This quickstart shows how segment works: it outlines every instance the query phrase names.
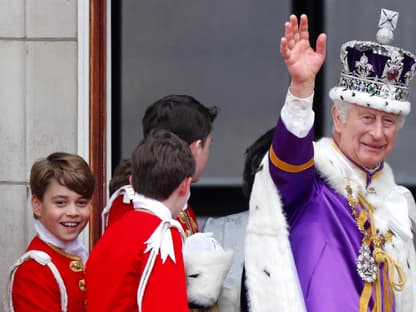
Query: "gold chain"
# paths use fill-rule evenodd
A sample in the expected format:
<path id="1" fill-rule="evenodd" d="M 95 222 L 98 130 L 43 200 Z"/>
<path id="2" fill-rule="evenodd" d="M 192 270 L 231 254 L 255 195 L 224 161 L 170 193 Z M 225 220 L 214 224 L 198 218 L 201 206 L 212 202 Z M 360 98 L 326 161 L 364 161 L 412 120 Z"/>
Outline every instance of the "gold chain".
<path id="1" fill-rule="evenodd" d="M 357 262 L 357 271 L 364 282 L 364 286 L 360 296 L 359 311 L 368 311 L 372 295 L 374 300 L 372 311 L 377 312 L 384 310 L 389 312 L 394 303 L 393 294 L 393 290 L 399 291 L 403 290 L 406 280 L 406 273 L 398 263 L 383 250 L 384 244 L 392 241 L 393 234 L 390 229 L 383 235 L 379 233 L 375 226 L 374 215 L 374 208 L 364 195 L 359 193 L 357 202 L 352 195 L 352 191 L 351 187 L 348 183 L 346 187 L 348 204 L 350 207 L 358 228 L 363 234 L 362 244 Z M 359 213 L 356 208 L 358 204 L 362 207 Z M 381 271 L 379 267 L 382 264 L 385 266 Z M 373 251 L 370 253 L 370 246 L 372 243 Z M 368 220 L 368 227 L 365 226 Z"/>
<path id="2" fill-rule="evenodd" d="M 384 234 L 372 234 L 371 227 L 365 228 L 365 223 L 367 222 L 368 218 L 365 207 L 359 212 L 356 210 L 357 203 L 352 194 L 352 189 L 350 185 L 346 186 L 348 204 L 351 208 L 352 214 L 355 219 L 357 227 L 364 235 L 363 240 L 369 247 L 372 242 L 375 247 L 382 248 L 386 242 L 391 242 L 393 234 L 390 229 Z M 364 197 L 360 195 L 361 201 L 365 201 L 364 203 L 367 209 L 371 209 L 369 204 Z"/>

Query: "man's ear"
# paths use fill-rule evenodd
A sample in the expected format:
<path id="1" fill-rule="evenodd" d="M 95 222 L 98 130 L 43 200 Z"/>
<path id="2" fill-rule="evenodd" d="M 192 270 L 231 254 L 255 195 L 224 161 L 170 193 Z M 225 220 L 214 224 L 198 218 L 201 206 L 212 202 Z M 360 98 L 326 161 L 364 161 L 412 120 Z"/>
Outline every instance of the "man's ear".
<path id="1" fill-rule="evenodd" d="M 189 178 L 185 178 L 181 183 L 178 189 L 178 192 L 179 196 L 187 196 L 187 195 L 189 191 L 192 180 L 192 177 L 187 177 Z"/>
<path id="2" fill-rule="evenodd" d="M 129 182 L 131 186 L 133 186 L 132 175 L 129 175 Z"/>
<path id="3" fill-rule="evenodd" d="M 32 210 L 34 215 L 38 218 L 40 218 L 41 214 L 41 201 L 36 195 L 32 195 L 31 204 L 32 202 Z"/>
<path id="4" fill-rule="evenodd" d="M 190 144 L 190 148 L 192 153 L 194 157 L 194 158 L 198 158 L 197 157 L 202 149 L 202 140 L 195 140 Z"/>
<path id="5" fill-rule="evenodd" d="M 339 132 L 341 131 L 341 127 L 343 123 L 341 116 L 339 112 L 335 106 L 334 104 L 331 109 L 331 113 L 333 121 L 334 127 L 335 132 Z"/>

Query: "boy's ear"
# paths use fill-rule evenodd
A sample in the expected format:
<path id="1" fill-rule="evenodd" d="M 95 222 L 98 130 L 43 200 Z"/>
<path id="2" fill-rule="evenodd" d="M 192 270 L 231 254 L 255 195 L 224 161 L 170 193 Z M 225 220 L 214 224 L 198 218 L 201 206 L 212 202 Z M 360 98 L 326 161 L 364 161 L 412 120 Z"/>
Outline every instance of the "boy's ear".
<path id="1" fill-rule="evenodd" d="M 37 196 L 33 195 L 32 196 L 32 200 L 31 198 L 33 214 L 37 217 L 39 218 L 41 215 L 41 201 Z"/>
<path id="2" fill-rule="evenodd" d="M 185 178 L 180 185 L 178 191 L 179 196 L 187 196 L 187 195 L 189 191 L 192 180 L 192 177 L 187 177 L 189 178 Z"/>
<path id="3" fill-rule="evenodd" d="M 131 186 L 133 186 L 132 175 L 130 175 L 129 178 L 129 182 Z"/>
<path id="4" fill-rule="evenodd" d="M 202 148 L 202 140 L 195 140 L 190 144 L 190 148 L 192 153 L 195 159 L 198 156 Z"/>

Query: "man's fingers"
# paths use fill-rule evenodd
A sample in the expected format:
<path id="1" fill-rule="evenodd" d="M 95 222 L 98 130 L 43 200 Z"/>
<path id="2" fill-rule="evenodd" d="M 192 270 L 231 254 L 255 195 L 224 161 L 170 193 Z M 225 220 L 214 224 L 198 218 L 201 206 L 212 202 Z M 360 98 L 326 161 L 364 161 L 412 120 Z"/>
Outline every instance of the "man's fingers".
<path id="1" fill-rule="evenodd" d="M 300 20 L 299 32 L 300 36 L 300 40 L 305 40 L 309 41 L 309 35 L 308 24 L 308 20 L 307 15 L 303 14 L 302 13 Z"/>
<path id="2" fill-rule="evenodd" d="M 287 44 L 287 39 L 284 37 L 281 38 L 280 47 L 280 51 L 281 55 L 285 60 L 287 59 L 289 54 Z"/>
<path id="3" fill-rule="evenodd" d="M 326 34 L 323 33 L 319 35 L 316 42 L 316 52 L 325 58 L 326 52 L 326 43 L 327 39 Z"/>
<path id="4" fill-rule="evenodd" d="M 296 16 L 297 15 L 292 14 L 289 19 L 290 23 L 291 24 L 293 33 L 297 33 L 298 31 L 298 20 Z"/>
<path id="5" fill-rule="evenodd" d="M 285 36 L 288 46 L 289 44 L 292 48 L 294 43 L 293 40 L 293 34 L 291 24 L 288 22 L 286 22 L 285 25 Z"/>

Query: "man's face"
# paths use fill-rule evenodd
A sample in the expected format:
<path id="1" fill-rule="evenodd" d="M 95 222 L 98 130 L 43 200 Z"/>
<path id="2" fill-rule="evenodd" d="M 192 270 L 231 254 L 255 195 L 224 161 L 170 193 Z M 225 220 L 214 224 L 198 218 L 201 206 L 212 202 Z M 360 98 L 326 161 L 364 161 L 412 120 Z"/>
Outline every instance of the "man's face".
<path id="1" fill-rule="evenodd" d="M 399 115 L 390 113 L 353 104 L 349 110 L 345 123 L 340 117 L 336 109 L 333 109 L 333 114 L 335 130 L 334 136 L 344 154 L 358 164 L 369 169 L 375 168 L 379 164 L 390 154 L 394 145 L 399 127 Z"/>
<path id="2" fill-rule="evenodd" d="M 75 240 L 86 225 L 89 219 L 90 213 L 91 200 L 83 197 L 79 194 L 58 183 L 55 179 L 49 185 L 43 197 L 43 201 L 35 196 L 32 196 L 32 208 L 34 213 L 38 219 L 46 228 L 50 232 L 62 241 L 67 242 Z"/>

